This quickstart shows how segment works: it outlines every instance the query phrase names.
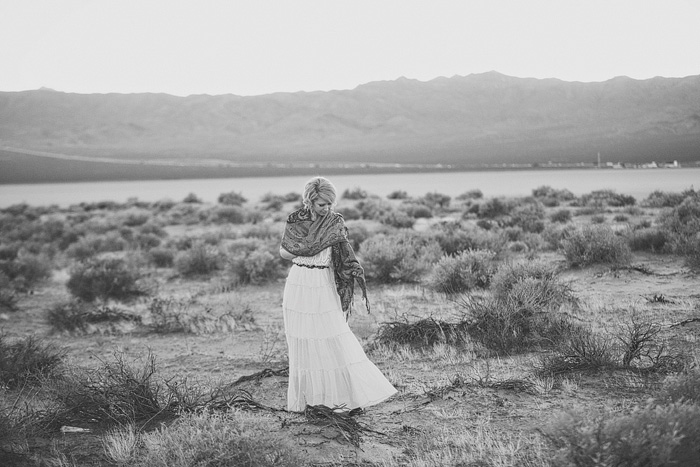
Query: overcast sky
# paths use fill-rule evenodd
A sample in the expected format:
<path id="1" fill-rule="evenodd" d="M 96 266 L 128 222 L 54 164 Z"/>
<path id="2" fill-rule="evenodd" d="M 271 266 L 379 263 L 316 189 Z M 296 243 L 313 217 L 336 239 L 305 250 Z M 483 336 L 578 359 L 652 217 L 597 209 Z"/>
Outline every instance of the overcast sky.
<path id="1" fill-rule="evenodd" d="M 656 76 L 677 77 L 700 74 L 700 0 L 390 0 L 0 0 L 0 91 L 18 91 L 46 87 L 67 92 L 90 93 L 161 92 L 183 96 L 193 94 L 222 94 L 255 95 L 279 92 L 349 89 L 370 81 L 393 80 L 403 76 L 425 81 L 441 76 L 465 75 L 493 70 L 516 77 L 557 78 L 569 81 L 602 81 L 622 75 L 642 80 Z"/>

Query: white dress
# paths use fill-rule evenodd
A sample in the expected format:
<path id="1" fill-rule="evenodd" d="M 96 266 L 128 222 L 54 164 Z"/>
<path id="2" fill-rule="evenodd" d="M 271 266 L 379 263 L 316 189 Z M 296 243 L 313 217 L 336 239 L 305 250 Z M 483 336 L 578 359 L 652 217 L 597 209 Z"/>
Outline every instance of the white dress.
<path id="1" fill-rule="evenodd" d="M 336 289 L 331 262 L 331 249 L 327 248 L 313 257 L 295 257 L 286 281 L 283 300 L 283 313 L 289 356 L 288 411 L 304 411 L 306 405 L 324 405 L 330 408 L 344 408 L 349 410 L 380 403 L 397 392 L 393 386 L 367 357 L 356 337 L 347 324 Z"/>

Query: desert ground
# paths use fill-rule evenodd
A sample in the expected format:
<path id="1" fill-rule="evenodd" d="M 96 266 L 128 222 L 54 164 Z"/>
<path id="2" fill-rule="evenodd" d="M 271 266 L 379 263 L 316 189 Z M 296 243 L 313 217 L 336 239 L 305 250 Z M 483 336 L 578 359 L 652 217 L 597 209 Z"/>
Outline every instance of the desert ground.
<path id="1" fill-rule="evenodd" d="M 195 195 L 179 202 L 110 204 L 86 203 L 68 208 L 17 206 L 2 210 L 2 369 L 0 415 L 0 464 L 27 466 L 169 465 L 460 466 L 655 465 L 697 465 L 700 422 L 692 422 L 699 409 L 698 346 L 700 319 L 699 255 L 700 195 L 691 189 L 683 193 L 658 193 L 642 201 L 608 191 L 580 197 L 542 187 L 523 199 L 485 199 L 474 191 L 452 200 L 435 192 L 414 200 L 400 194 L 381 200 L 359 189 L 340 195 L 337 210 L 344 214 L 355 247 L 367 273 L 372 313 L 358 306 L 348 321 L 368 355 L 399 391 L 390 400 L 353 415 L 329 413 L 319 406 L 298 414 L 286 412 L 286 351 L 281 304 L 287 264 L 275 256 L 285 217 L 300 201 L 292 195 L 272 194 L 260 200 L 247 200 L 239 193 L 223 194 L 216 206 L 198 202 Z M 120 384 L 130 378 L 154 389 L 153 407 L 110 412 L 110 384 Z M 59 355 L 55 364 L 18 369 L 20 348 L 30 337 L 43 354 Z M 134 281 L 117 294 L 116 278 L 109 288 L 92 280 L 109 263 Z M 108 402 L 96 412 L 81 411 L 77 400 L 86 407 L 101 397 Z M 123 378 L 102 378 L 115 369 Z"/>

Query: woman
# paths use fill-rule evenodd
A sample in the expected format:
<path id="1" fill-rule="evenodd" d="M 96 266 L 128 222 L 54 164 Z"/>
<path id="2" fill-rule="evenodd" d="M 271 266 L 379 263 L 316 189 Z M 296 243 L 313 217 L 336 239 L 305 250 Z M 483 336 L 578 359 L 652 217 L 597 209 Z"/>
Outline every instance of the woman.
<path id="1" fill-rule="evenodd" d="M 308 181 L 303 192 L 303 207 L 289 215 L 280 249 L 280 256 L 293 262 L 285 285 L 283 303 L 284 322 L 289 354 L 288 410 L 300 412 L 308 406 L 322 405 L 339 410 L 351 410 L 376 404 L 395 394 L 396 390 L 373 363 L 368 360 L 360 344 L 348 326 L 347 319 L 351 311 L 355 280 L 360 285 L 364 302 L 369 310 L 363 270 L 356 258 L 347 238 L 347 230 L 342 216 L 332 210 L 336 199 L 336 188 L 324 177 L 315 177 Z"/>

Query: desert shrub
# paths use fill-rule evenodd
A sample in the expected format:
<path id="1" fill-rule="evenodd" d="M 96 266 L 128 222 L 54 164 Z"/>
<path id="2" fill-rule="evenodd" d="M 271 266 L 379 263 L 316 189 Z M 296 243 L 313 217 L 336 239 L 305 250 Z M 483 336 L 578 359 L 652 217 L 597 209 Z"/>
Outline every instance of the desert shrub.
<path id="1" fill-rule="evenodd" d="M 571 339 L 572 335 L 579 332 L 578 327 L 557 312 L 566 304 L 575 306 L 577 301 L 569 285 L 558 278 L 552 269 L 542 262 L 521 262 L 513 264 L 505 264 L 498 268 L 491 280 L 492 295 L 484 297 L 465 295 L 457 303 L 464 316 L 463 321 L 469 323 L 467 331 L 472 338 L 487 348 L 500 354 L 508 354 L 534 348 L 554 348 Z"/>
<path id="2" fill-rule="evenodd" d="M 352 221 L 347 222 L 346 225 L 348 229 L 348 239 L 351 245 L 356 252 L 359 252 L 362 243 L 370 236 L 370 232 L 365 222 L 363 221 Z"/>
<path id="3" fill-rule="evenodd" d="M 345 189 L 342 194 L 341 197 L 344 199 L 357 200 L 364 199 L 368 197 L 368 193 L 364 190 L 358 187 L 351 189 Z"/>
<path id="4" fill-rule="evenodd" d="M 16 259 L 19 253 L 21 245 L 18 241 L 17 243 L 5 244 L 0 244 L 0 261 L 12 261 Z"/>
<path id="5" fill-rule="evenodd" d="M 175 333 L 208 334 L 219 332 L 232 332 L 236 326 L 236 318 L 233 311 L 229 308 L 218 310 L 200 303 L 196 298 L 182 298 L 178 299 L 169 297 L 165 298 L 156 297 L 149 303 L 148 310 L 150 314 L 150 327 L 153 332 L 162 334 Z"/>
<path id="6" fill-rule="evenodd" d="M 355 204 L 355 207 L 361 214 L 362 219 L 378 220 L 385 214 L 394 210 L 393 206 L 388 202 L 379 198 L 373 197 L 362 199 Z"/>
<path id="7" fill-rule="evenodd" d="M 629 246 L 632 251 L 646 251 L 654 253 L 659 253 L 663 251 L 668 241 L 667 233 L 662 230 L 654 228 L 642 228 L 644 229 L 632 230 L 627 235 Z"/>
<path id="8" fill-rule="evenodd" d="M 591 223 L 596 224 L 602 224 L 606 222 L 606 217 L 602 214 L 596 214 L 591 217 Z"/>
<path id="9" fill-rule="evenodd" d="M 590 329 L 576 326 L 572 328 L 573 332 L 558 345 L 554 353 L 540 356 L 535 368 L 535 374 L 540 377 L 551 377 L 573 372 L 596 372 L 620 367 L 616 360 L 615 351 L 609 340 L 593 333 Z"/>
<path id="10" fill-rule="evenodd" d="M 478 250 L 490 250 L 497 253 L 503 250 L 507 239 L 502 235 L 478 229 L 471 228 L 457 222 L 443 222 L 434 226 L 431 234 L 445 254 L 453 255 L 469 249 Z"/>
<path id="11" fill-rule="evenodd" d="M 38 385 L 47 377 L 55 373 L 63 360 L 65 353 L 33 336 L 17 339 L 11 342 L 4 335 L 0 333 L 0 385 L 14 390 L 25 385 Z"/>
<path id="12" fill-rule="evenodd" d="M 129 209 L 122 212 L 118 215 L 119 222 L 124 225 L 131 227 L 141 226 L 147 223 L 151 218 L 151 212 L 147 210 L 141 209 Z"/>
<path id="13" fill-rule="evenodd" d="M 496 225 L 493 221 L 486 219 L 479 219 L 476 223 L 477 226 L 484 230 L 488 231 L 494 228 Z"/>
<path id="14" fill-rule="evenodd" d="M 544 223 L 545 213 L 542 203 L 536 202 L 528 202 L 514 208 L 510 215 L 511 219 L 509 223 L 512 226 L 517 226 L 521 227 L 523 231 L 527 232 L 538 233 L 543 231 L 545 226 Z"/>
<path id="15" fill-rule="evenodd" d="M 542 430 L 557 449 L 554 465 L 585 466 L 657 466 L 682 465 L 687 466 L 700 464 L 700 450 L 696 440 L 700 438 L 700 406 L 686 403 L 675 403 L 664 405 L 649 403 L 642 407 L 636 407 L 629 414 L 607 413 L 591 415 L 589 411 L 570 411 L 559 414 Z"/>
<path id="16" fill-rule="evenodd" d="M 72 300 L 55 304 L 49 309 L 46 315 L 47 322 L 51 327 L 53 331 L 83 334 L 89 334 L 97 331 L 101 332 L 120 333 L 122 324 L 135 325 L 141 323 L 141 317 L 132 312 L 103 304 L 96 305 L 78 300 Z"/>
<path id="17" fill-rule="evenodd" d="M 76 368 L 51 386 L 51 395 L 57 406 L 52 416 L 52 423 L 57 425 L 96 424 L 105 426 L 146 421 L 158 415 L 173 414 L 174 406 L 171 410 L 167 405 L 166 393 L 154 376 L 156 372 L 155 359 L 151 353 L 143 361 L 127 362 L 121 353 L 115 353 L 114 362 L 103 362 L 101 366 L 93 369 L 85 370 Z"/>
<path id="18" fill-rule="evenodd" d="M 357 208 L 350 206 L 346 206 L 344 207 L 336 208 L 335 211 L 341 214 L 345 220 L 357 220 L 362 217 L 361 213 Z"/>
<path id="19" fill-rule="evenodd" d="M 497 299 L 493 297 L 477 297 L 466 294 L 458 304 L 464 316 L 463 321 L 469 325 L 465 328 L 473 340 L 480 343 L 486 348 L 499 354 L 511 354 L 532 349 L 547 348 L 555 348 L 567 340 L 577 331 L 577 327 L 568 320 L 555 313 L 545 312 L 528 307 L 519 305 L 518 300 L 508 296 L 503 299 Z"/>
<path id="20" fill-rule="evenodd" d="M 125 250 L 128 246 L 127 242 L 117 230 L 103 234 L 90 233 L 80 239 L 76 242 L 70 245 L 66 250 L 66 256 L 79 260 L 84 260 L 103 252 L 112 252 Z"/>
<path id="21" fill-rule="evenodd" d="M 582 207 L 587 206 L 601 207 L 605 206 L 616 207 L 631 206 L 636 203 L 636 199 L 631 196 L 617 193 L 613 190 L 595 190 L 588 194 L 583 195 L 575 201 L 574 205 Z"/>
<path id="22" fill-rule="evenodd" d="M 419 199 L 419 201 L 433 208 L 444 209 L 450 206 L 451 197 L 447 195 L 441 193 L 435 192 L 429 192 Z"/>
<path id="23" fill-rule="evenodd" d="M 227 205 L 225 206 L 218 206 L 211 211 L 210 216 L 211 221 L 218 224 L 228 223 L 235 224 L 242 224 L 246 222 L 246 211 L 241 207 L 234 205 Z"/>
<path id="24" fill-rule="evenodd" d="M 204 212 L 198 204 L 178 203 L 169 209 L 167 213 L 167 217 L 165 221 L 169 224 L 177 225 L 180 224 L 188 225 L 195 224 L 201 221 L 202 212 Z"/>
<path id="25" fill-rule="evenodd" d="M 630 248 L 623 237 L 617 236 L 609 226 L 601 225 L 597 226 L 587 225 L 570 231 L 561 242 L 563 253 L 569 266 L 576 267 L 597 264 L 606 264 L 623 266 L 629 264 L 631 257 Z"/>
<path id="26" fill-rule="evenodd" d="M 120 300 L 128 300 L 145 294 L 145 290 L 140 285 L 141 274 L 137 266 L 120 258 L 93 258 L 77 264 L 72 268 L 66 285 L 70 293 L 75 297 L 88 302 L 98 299 L 103 300 L 111 299 Z"/>
<path id="27" fill-rule="evenodd" d="M 494 258 L 496 253 L 486 250 L 466 250 L 454 256 L 445 256 L 434 266 L 426 281 L 428 286 L 440 292 L 451 294 L 464 292 L 476 288 L 487 288 L 495 271 Z"/>
<path id="28" fill-rule="evenodd" d="M 524 233 L 522 228 L 518 226 L 508 227 L 504 228 L 502 232 L 506 239 L 510 242 L 518 241 L 522 238 Z"/>
<path id="29" fill-rule="evenodd" d="M 442 255 L 439 245 L 431 241 L 429 237 L 415 234 L 411 232 L 401 232 L 393 235 L 381 234 L 369 238 L 361 244 L 362 256 L 362 262 L 368 277 L 381 283 L 402 282 L 419 282 L 438 260 Z"/>
<path id="30" fill-rule="evenodd" d="M 613 219 L 615 222 L 619 222 L 621 223 L 626 222 L 629 220 L 628 216 L 627 216 L 623 214 L 616 214 L 613 218 Z"/>
<path id="31" fill-rule="evenodd" d="M 178 252 L 175 257 L 174 264 L 176 271 L 183 276 L 209 275 L 214 272 L 222 269 L 225 259 L 218 248 L 207 245 L 201 241 L 197 241 L 187 250 Z"/>
<path id="32" fill-rule="evenodd" d="M 443 344 L 459 346 L 467 343 L 467 331 L 468 323 L 464 321 L 457 321 L 453 322 L 441 320 L 437 320 L 432 317 L 411 321 L 405 315 L 400 319 L 381 323 L 374 339 L 371 344 L 371 348 L 383 347 L 394 349 L 407 346 L 417 349 L 431 348 L 437 344 Z"/>
<path id="33" fill-rule="evenodd" d="M 700 232 L 700 198 L 692 198 L 688 197 L 678 205 L 671 209 L 664 211 L 659 217 L 659 222 L 663 229 L 669 232 L 678 242 L 682 242 L 690 238 L 694 238 L 697 233 Z"/>
<path id="34" fill-rule="evenodd" d="M 17 293 L 10 280 L 1 270 L 0 272 L 0 312 L 11 311 L 17 311 L 18 300 Z"/>
<path id="35" fill-rule="evenodd" d="M 510 214 L 513 208 L 512 203 L 501 198 L 491 198 L 478 205 L 478 218 L 484 218 L 493 219 Z"/>
<path id="36" fill-rule="evenodd" d="M 550 215 L 550 221 L 560 223 L 564 224 L 567 223 L 571 220 L 572 216 L 570 209 L 559 209 Z"/>
<path id="37" fill-rule="evenodd" d="M 514 263 L 503 263 L 496 271 L 491 280 L 491 289 L 495 300 L 503 302 L 513 302 L 517 307 L 530 309 L 535 312 L 548 311 L 555 311 L 565 304 L 573 304 L 577 303 L 570 284 L 561 280 L 554 269 L 542 261 L 522 261 Z"/>
<path id="38" fill-rule="evenodd" d="M 507 250 L 513 253 L 522 253 L 526 252 L 530 250 L 529 246 L 524 242 L 522 241 L 512 241 L 514 242 L 509 242 L 507 245 Z"/>
<path id="39" fill-rule="evenodd" d="M 151 208 L 152 208 L 159 212 L 165 212 L 172 208 L 176 204 L 174 200 L 166 198 L 151 203 Z"/>
<path id="40" fill-rule="evenodd" d="M 236 248 L 235 242 L 230 248 L 231 254 L 228 256 L 226 264 L 226 271 L 231 277 L 235 284 L 260 284 L 281 278 L 283 267 L 278 255 L 273 254 L 266 245 L 260 244 L 253 249 L 245 248 Z"/>
<path id="41" fill-rule="evenodd" d="M 52 262 L 44 255 L 36 255 L 20 251 L 14 260 L 0 260 L 0 273 L 4 274 L 9 280 L 13 288 L 20 291 L 27 291 L 50 277 L 52 269 Z"/>
<path id="42" fill-rule="evenodd" d="M 154 235 L 160 238 L 167 237 L 167 232 L 162 226 L 157 223 L 153 222 L 147 222 L 139 227 L 138 232 L 142 234 L 149 234 Z"/>
<path id="43" fill-rule="evenodd" d="M 306 460 L 298 455 L 272 432 L 273 419 L 247 416 L 240 412 L 226 414 L 212 414 L 206 413 L 182 416 L 173 424 L 145 434 L 141 438 L 142 448 L 130 465 L 144 467 L 234 466 L 249 467 L 294 467 L 305 465 Z"/>
<path id="44" fill-rule="evenodd" d="M 537 188 L 532 190 L 532 196 L 536 198 L 543 199 L 553 199 L 559 201 L 570 201 L 576 198 L 575 197 L 574 194 L 570 191 L 566 189 L 557 190 L 549 186 L 541 186 Z"/>
<path id="45" fill-rule="evenodd" d="M 166 247 L 154 247 L 149 250 L 147 257 L 149 262 L 156 267 L 161 268 L 167 268 L 172 267 L 174 263 L 175 253 L 173 249 Z"/>
<path id="46" fill-rule="evenodd" d="M 665 207 L 675 207 L 681 204 L 687 197 L 697 197 L 698 193 L 691 188 L 681 193 L 665 192 L 658 190 L 656 190 L 649 194 L 647 198 L 642 203 L 643 206 L 658 208 Z"/>
<path id="47" fill-rule="evenodd" d="M 684 255 L 684 263 L 692 270 L 696 271 L 700 271 L 700 237 L 697 237 L 693 240 L 691 240 L 684 243 L 680 253 Z"/>
<path id="48" fill-rule="evenodd" d="M 562 249 L 564 239 L 568 237 L 569 234 L 577 228 L 572 224 L 560 225 L 552 224 L 540 234 L 541 238 L 550 249 L 555 251 Z"/>
<path id="49" fill-rule="evenodd" d="M 269 211 L 280 211 L 283 207 L 285 202 L 283 197 L 279 196 L 269 200 L 265 205 L 265 209 Z"/>
<path id="50" fill-rule="evenodd" d="M 190 193 L 183 199 L 183 203 L 190 204 L 201 204 L 203 201 L 194 193 Z"/>
<path id="51" fill-rule="evenodd" d="M 219 204 L 230 205 L 237 205 L 239 206 L 249 201 L 239 192 L 230 191 L 232 192 L 223 193 L 219 195 L 217 200 Z"/>
<path id="52" fill-rule="evenodd" d="M 406 191 L 402 190 L 397 190 L 388 194 L 387 197 L 388 199 L 403 200 L 407 199 L 408 198 L 408 194 Z"/>
<path id="53" fill-rule="evenodd" d="M 138 233 L 134 239 L 134 241 L 138 248 L 147 251 L 160 245 L 162 241 L 161 238 L 153 234 L 147 233 Z"/>
<path id="54" fill-rule="evenodd" d="M 378 221 L 383 224 L 399 229 L 407 229 L 412 228 L 415 223 L 415 219 L 402 211 L 392 210 L 386 212 L 379 216 Z"/>
<path id="55" fill-rule="evenodd" d="M 479 189 L 475 189 L 464 192 L 456 197 L 457 200 L 462 201 L 481 199 L 483 198 L 483 194 L 481 190 Z"/>
<path id="56" fill-rule="evenodd" d="M 688 402 L 696 404 L 700 404 L 700 371 L 694 369 L 686 372 L 669 376 L 663 382 L 661 393 L 659 399 L 666 402 Z"/>
<path id="57" fill-rule="evenodd" d="M 424 204 L 416 203 L 406 203 L 401 205 L 400 209 L 404 212 L 409 216 L 413 218 L 433 218 L 433 213 L 430 207 Z"/>

